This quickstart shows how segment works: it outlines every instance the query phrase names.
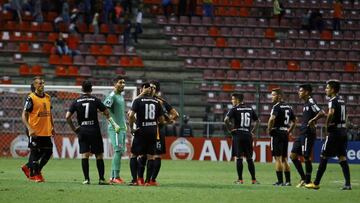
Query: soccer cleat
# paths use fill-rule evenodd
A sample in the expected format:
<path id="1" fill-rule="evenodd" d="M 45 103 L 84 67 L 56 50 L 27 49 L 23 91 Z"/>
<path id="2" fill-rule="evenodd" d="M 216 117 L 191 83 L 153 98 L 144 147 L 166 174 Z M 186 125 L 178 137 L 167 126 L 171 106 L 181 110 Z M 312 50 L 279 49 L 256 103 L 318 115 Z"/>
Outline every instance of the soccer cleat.
<path id="1" fill-rule="evenodd" d="M 272 185 L 275 186 L 282 186 L 285 185 L 281 182 L 276 182 Z"/>
<path id="2" fill-rule="evenodd" d="M 45 182 L 45 180 L 41 172 L 40 171 L 39 175 L 38 175 L 41 180 L 41 182 Z"/>
<path id="3" fill-rule="evenodd" d="M 285 186 L 291 186 L 293 185 L 289 182 L 286 182 L 282 185 Z"/>
<path id="4" fill-rule="evenodd" d="M 110 181 L 109 182 L 113 184 L 125 184 L 125 181 L 119 177 L 120 178 L 116 178 L 110 179 Z"/>
<path id="5" fill-rule="evenodd" d="M 306 186 L 305 185 L 305 181 L 301 180 L 299 183 L 299 185 L 298 183 L 296 187 L 299 188 Z"/>
<path id="6" fill-rule="evenodd" d="M 345 185 L 340 189 L 345 190 L 352 190 L 352 189 L 351 185 Z"/>
<path id="7" fill-rule="evenodd" d="M 159 184 L 154 180 L 150 180 L 149 182 L 145 183 L 145 186 L 159 186 Z"/>
<path id="8" fill-rule="evenodd" d="M 138 186 L 137 181 L 136 180 L 133 180 L 127 184 L 130 186 Z"/>
<path id="9" fill-rule="evenodd" d="M 34 182 L 39 182 L 37 183 L 41 182 L 44 182 L 40 176 L 41 175 L 36 175 L 34 176 L 30 176 L 29 179 L 30 180 Z"/>
<path id="10" fill-rule="evenodd" d="M 138 178 L 137 181 L 137 185 L 140 186 L 144 186 L 145 184 L 144 179 L 142 178 Z"/>
<path id="11" fill-rule="evenodd" d="M 108 181 L 102 180 L 100 179 L 98 184 L 101 185 L 109 185 L 112 183 L 106 182 Z"/>
<path id="12" fill-rule="evenodd" d="M 261 183 L 256 180 L 252 180 L 252 184 L 259 184 Z"/>
<path id="13" fill-rule="evenodd" d="M 245 182 L 242 180 L 238 180 L 234 181 L 234 184 L 243 184 Z"/>
<path id="14" fill-rule="evenodd" d="M 27 167 L 27 165 L 23 165 L 21 168 L 26 177 L 29 178 L 30 176 L 30 168 Z"/>
<path id="15" fill-rule="evenodd" d="M 90 180 L 86 180 L 81 183 L 84 185 L 90 185 Z"/>
<path id="16" fill-rule="evenodd" d="M 318 185 L 313 184 L 315 183 L 308 183 L 310 184 L 305 184 L 305 187 L 309 189 L 316 189 L 314 190 L 320 189 L 320 186 Z"/>

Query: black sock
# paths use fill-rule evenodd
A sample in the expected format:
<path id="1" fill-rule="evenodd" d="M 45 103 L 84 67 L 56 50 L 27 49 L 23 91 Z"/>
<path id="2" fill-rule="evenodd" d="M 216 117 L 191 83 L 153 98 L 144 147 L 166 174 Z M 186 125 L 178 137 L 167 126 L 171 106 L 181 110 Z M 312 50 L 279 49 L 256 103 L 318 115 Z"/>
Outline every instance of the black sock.
<path id="1" fill-rule="evenodd" d="M 31 149 L 29 160 L 30 160 L 29 162 L 31 167 L 29 168 L 31 169 L 30 172 L 30 176 L 34 176 L 39 174 L 39 167 L 40 151 L 37 149 Z"/>
<path id="2" fill-rule="evenodd" d="M 251 175 L 252 179 L 252 180 L 256 180 L 255 173 L 255 168 L 254 163 L 252 159 L 247 159 L 248 167 L 248 169 Z"/>
<path id="3" fill-rule="evenodd" d="M 278 179 L 278 183 L 283 183 L 283 175 L 282 171 L 276 171 L 277 179 Z"/>
<path id="4" fill-rule="evenodd" d="M 137 177 L 137 170 L 138 166 L 137 157 L 133 157 L 131 158 L 130 159 L 130 165 L 131 175 L 133 179 L 133 181 L 136 181 Z"/>
<path id="5" fill-rule="evenodd" d="M 90 180 L 89 175 L 89 159 L 87 158 L 82 158 L 81 164 L 82 162 L 82 167 L 83 173 L 85 180 Z"/>
<path id="6" fill-rule="evenodd" d="M 243 180 L 242 174 L 243 172 L 243 159 L 237 159 L 236 163 L 236 167 L 238 176 L 238 180 Z"/>
<path id="7" fill-rule="evenodd" d="M 313 170 L 312 165 L 312 164 L 311 160 L 305 160 L 305 166 L 306 176 L 305 183 L 307 184 L 311 182 L 312 168 Z"/>
<path id="8" fill-rule="evenodd" d="M 43 170 L 42 169 L 47 163 L 51 157 L 52 153 L 52 149 L 43 149 L 42 151 L 41 149 L 42 155 L 42 156 L 40 160 L 39 167 L 39 171 Z"/>
<path id="9" fill-rule="evenodd" d="M 161 158 L 157 158 L 154 160 L 154 164 L 153 162 L 154 166 L 153 173 L 151 179 L 153 181 L 155 181 L 159 173 L 161 166 Z"/>
<path id="10" fill-rule="evenodd" d="M 303 168 L 300 161 L 297 159 L 292 159 L 292 161 L 299 174 L 301 178 L 301 180 L 304 180 L 304 182 L 306 178 L 305 175 Z"/>
<path id="11" fill-rule="evenodd" d="M 349 186 L 350 184 L 350 175 L 349 166 L 347 160 L 343 161 L 342 161 L 339 163 L 341 166 L 345 180 L 345 185 Z"/>
<path id="12" fill-rule="evenodd" d="M 143 178 L 144 176 L 145 169 L 147 158 L 146 156 L 142 156 L 144 157 L 139 157 L 138 160 L 138 166 L 137 175 L 139 178 Z"/>
<path id="13" fill-rule="evenodd" d="M 104 175 L 105 168 L 103 159 L 97 159 L 96 161 L 96 165 L 98 170 L 99 178 L 99 180 L 105 180 Z"/>
<path id="14" fill-rule="evenodd" d="M 154 165 L 154 160 L 151 159 L 147 161 L 147 166 L 146 177 L 146 181 L 147 183 L 150 179 L 153 173 Z"/>
<path id="15" fill-rule="evenodd" d="M 314 183 L 315 185 L 319 185 L 322 177 L 326 169 L 328 160 L 323 158 L 321 158 L 320 163 L 318 168 L 316 177 Z"/>
<path id="16" fill-rule="evenodd" d="M 289 182 L 291 182 L 290 175 L 290 171 L 284 171 L 285 177 L 285 182 L 291 183 Z"/>

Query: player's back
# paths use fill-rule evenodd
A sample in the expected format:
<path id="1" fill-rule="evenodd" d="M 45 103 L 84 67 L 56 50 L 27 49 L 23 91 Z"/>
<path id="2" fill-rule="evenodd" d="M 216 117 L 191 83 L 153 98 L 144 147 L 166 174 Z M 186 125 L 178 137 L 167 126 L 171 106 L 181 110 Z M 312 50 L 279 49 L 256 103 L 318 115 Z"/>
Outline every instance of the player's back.
<path id="1" fill-rule="evenodd" d="M 328 128 L 328 130 L 332 130 L 334 128 L 346 128 L 346 110 L 345 101 L 339 97 L 337 96 L 332 98 L 331 98 L 329 102 L 329 110 L 330 108 L 334 109 L 334 114 L 331 121 L 330 122 L 331 125 Z"/>
<path id="2" fill-rule="evenodd" d="M 294 121 L 295 120 L 295 116 L 293 112 L 292 107 L 284 102 L 279 102 L 273 106 L 271 113 L 273 116 L 274 114 L 276 118 L 275 119 L 274 128 L 281 130 L 286 130 L 290 127 L 289 126 L 290 121 Z"/>
<path id="3" fill-rule="evenodd" d="M 258 120 L 258 118 L 255 112 L 252 108 L 245 105 L 240 105 L 233 107 L 228 114 L 229 117 L 234 119 L 234 129 L 241 130 L 239 131 L 251 132 L 251 125 L 252 121 Z"/>
<path id="4" fill-rule="evenodd" d="M 83 127 L 94 128 L 99 128 L 98 115 L 98 110 L 103 111 L 105 110 L 105 107 L 99 99 L 89 94 L 83 94 L 83 95 L 76 99 L 72 105 L 71 109 L 69 110 L 74 111 L 76 111 L 78 124 Z"/>
<path id="5" fill-rule="evenodd" d="M 133 111 L 135 111 L 136 115 L 136 125 L 140 127 L 145 127 L 156 126 L 157 124 L 158 118 L 163 114 L 162 112 L 162 108 L 159 101 L 156 99 L 152 97 L 148 96 L 140 96 L 134 100 L 133 107 Z"/>

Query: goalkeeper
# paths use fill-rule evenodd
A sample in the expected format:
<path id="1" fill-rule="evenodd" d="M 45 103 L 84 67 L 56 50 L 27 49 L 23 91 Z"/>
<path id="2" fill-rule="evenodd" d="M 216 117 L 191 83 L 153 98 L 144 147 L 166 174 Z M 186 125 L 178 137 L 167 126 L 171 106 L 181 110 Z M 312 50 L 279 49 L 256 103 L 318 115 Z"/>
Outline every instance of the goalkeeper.
<path id="1" fill-rule="evenodd" d="M 109 122 L 108 129 L 108 135 L 111 141 L 113 147 L 114 155 L 112 160 L 111 173 L 110 183 L 115 184 L 125 184 L 124 180 L 120 177 L 121 159 L 122 156 L 125 151 L 126 126 L 125 113 L 125 102 L 122 93 L 124 90 L 125 84 L 125 80 L 122 76 L 117 76 L 113 81 L 114 86 L 114 90 L 105 98 L 104 105 L 109 109 L 110 115 L 114 121 L 120 128 L 116 130 Z"/>

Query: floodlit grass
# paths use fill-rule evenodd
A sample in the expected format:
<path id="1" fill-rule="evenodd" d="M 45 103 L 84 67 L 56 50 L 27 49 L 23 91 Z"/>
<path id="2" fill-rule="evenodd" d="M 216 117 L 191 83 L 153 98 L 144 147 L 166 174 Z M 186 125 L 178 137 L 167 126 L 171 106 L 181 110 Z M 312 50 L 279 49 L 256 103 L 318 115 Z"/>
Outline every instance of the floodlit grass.
<path id="1" fill-rule="evenodd" d="M 360 165 L 350 165 L 353 188 L 353 191 L 343 191 L 339 189 L 343 184 L 343 177 L 340 166 L 336 164 L 329 164 L 322 181 L 321 189 L 317 191 L 294 187 L 300 179 L 292 166 L 292 187 L 275 187 L 271 184 L 276 181 L 276 177 L 273 164 L 256 164 L 257 178 L 261 185 L 251 185 L 246 162 L 244 164 L 244 173 L 245 185 L 234 185 L 233 182 L 236 178 L 235 166 L 233 162 L 187 161 L 171 161 L 167 160 L 162 162 L 162 168 L 158 180 L 161 185 L 160 187 L 132 187 L 125 185 L 117 185 L 103 186 L 97 185 L 97 173 L 95 160 L 90 160 L 91 185 L 81 185 L 83 179 L 80 160 L 50 160 L 43 172 L 46 183 L 34 183 L 27 180 L 19 167 L 27 160 L 23 159 L 1 159 L 0 161 L 0 203 L 17 202 L 28 202 L 32 203 L 43 202 L 167 202 L 264 202 L 268 203 L 273 202 L 307 202 L 311 203 L 324 202 L 359 202 L 360 196 Z M 123 159 L 121 175 L 126 181 L 130 180 L 129 162 Z M 106 177 L 108 177 L 111 164 L 110 160 L 106 160 Z M 313 177 L 315 175 L 318 166 L 314 165 Z"/>

